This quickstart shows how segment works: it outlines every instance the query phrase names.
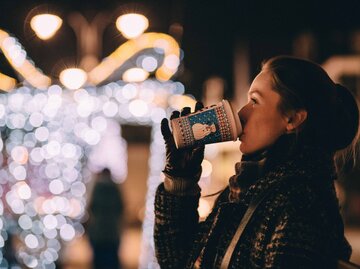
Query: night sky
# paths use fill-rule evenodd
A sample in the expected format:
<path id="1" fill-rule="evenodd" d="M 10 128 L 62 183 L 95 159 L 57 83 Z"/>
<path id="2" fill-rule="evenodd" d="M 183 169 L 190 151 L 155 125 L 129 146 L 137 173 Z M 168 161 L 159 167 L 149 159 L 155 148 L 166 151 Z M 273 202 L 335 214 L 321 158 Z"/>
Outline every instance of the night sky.
<path id="1" fill-rule="evenodd" d="M 119 13 L 135 10 L 147 16 L 151 22 L 148 31 L 169 33 L 170 26 L 174 23 L 180 23 L 184 30 L 180 41 L 184 54 L 183 68 L 176 79 L 181 81 L 185 84 L 187 92 L 199 97 L 201 93 L 202 85 L 205 79 L 212 75 L 224 77 L 228 85 L 226 95 L 231 97 L 233 85 L 233 64 L 234 48 L 238 41 L 246 41 L 249 47 L 252 76 L 256 73 L 262 60 L 277 54 L 291 54 L 293 40 L 296 35 L 305 31 L 310 31 L 317 36 L 319 49 L 316 56 L 313 60 L 320 63 L 333 54 L 347 54 L 352 53 L 348 36 L 355 30 L 360 29 L 360 0 L 324 1 L 309 0 L 295 1 L 261 1 L 257 0 L 235 1 L 166 0 L 138 1 L 89 0 L 85 1 L 67 0 L 45 1 L 23 0 L 0 0 L 0 28 L 10 32 L 18 38 L 36 64 L 47 74 L 54 74 L 58 70 L 76 61 L 76 38 L 71 28 L 65 23 L 55 37 L 48 41 L 41 41 L 34 36 L 28 25 L 29 20 L 28 15 L 30 11 L 39 6 L 60 12 L 64 18 L 72 11 L 79 11 L 90 20 L 100 12 L 107 12 L 109 21 L 103 35 L 103 57 L 107 56 L 125 40 L 117 31 L 114 24 Z M 0 53 L 0 71 L 12 75 L 13 73 Z"/>

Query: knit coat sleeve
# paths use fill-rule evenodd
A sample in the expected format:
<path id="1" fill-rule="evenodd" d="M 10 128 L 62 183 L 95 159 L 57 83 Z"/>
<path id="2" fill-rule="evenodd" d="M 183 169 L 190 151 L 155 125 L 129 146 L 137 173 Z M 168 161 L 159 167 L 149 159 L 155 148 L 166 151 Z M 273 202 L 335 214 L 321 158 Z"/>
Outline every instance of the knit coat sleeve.
<path id="1" fill-rule="evenodd" d="M 191 251 L 193 242 L 198 230 L 199 226 L 198 222 L 199 218 L 197 210 L 200 194 L 179 196 L 166 192 L 162 183 L 157 190 L 155 198 L 155 221 L 154 236 L 156 255 L 159 264 L 161 268 L 173 269 L 184 269 L 186 263 Z"/>

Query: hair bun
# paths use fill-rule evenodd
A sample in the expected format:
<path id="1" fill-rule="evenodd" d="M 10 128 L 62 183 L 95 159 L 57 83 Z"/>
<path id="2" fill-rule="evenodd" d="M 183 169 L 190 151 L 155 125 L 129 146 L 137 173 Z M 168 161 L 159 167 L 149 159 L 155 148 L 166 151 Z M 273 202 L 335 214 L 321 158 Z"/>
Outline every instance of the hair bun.
<path id="1" fill-rule="evenodd" d="M 334 100 L 336 104 L 336 108 L 334 112 L 335 119 L 334 117 L 335 122 L 336 130 L 334 130 L 334 139 L 333 143 L 336 150 L 342 149 L 348 146 L 353 140 L 357 134 L 359 125 L 359 109 L 355 98 L 351 92 L 345 87 L 339 84 L 335 85 L 336 96 L 336 100 Z"/>

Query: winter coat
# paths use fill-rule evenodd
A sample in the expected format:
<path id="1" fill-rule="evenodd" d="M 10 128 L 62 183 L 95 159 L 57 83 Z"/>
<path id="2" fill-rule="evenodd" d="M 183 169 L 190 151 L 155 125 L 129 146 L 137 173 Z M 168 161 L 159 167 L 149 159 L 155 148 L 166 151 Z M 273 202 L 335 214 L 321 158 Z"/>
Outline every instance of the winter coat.
<path id="1" fill-rule="evenodd" d="M 248 184 L 239 183 L 242 187 L 238 195 L 239 200 L 230 199 L 233 186 L 227 187 L 218 198 L 211 213 L 204 222 L 198 222 L 198 214 L 197 210 L 200 194 L 194 195 L 176 195 L 168 193 L 162 184 L 158 187 L 155 199 L 155 228 L 154 233 L 156 256 L 161 268 L 169 269 L 174 268 L 180 269 L 191 268 L 195 262 L 199 268 L 219 268 L 228 246 L 252 198 L 267 189 L 275 185 L 275 189 L 257 209 L 236 246 L 228 268 L 336 268 L 337 259 L 349 260 L 351 249 L 344 236 L 344 228 L 340 213 L 334 186 L 334 173 L 332 155 L 323 152 L 319 149 L 309 149 L 289 155 L 282 149 L 280 153 L 275 151 L 267 156 L 263 171 L 259 177 L 251 180 Z M 242 180 L 241 174 L 235 176 L 238 180 Z"/>

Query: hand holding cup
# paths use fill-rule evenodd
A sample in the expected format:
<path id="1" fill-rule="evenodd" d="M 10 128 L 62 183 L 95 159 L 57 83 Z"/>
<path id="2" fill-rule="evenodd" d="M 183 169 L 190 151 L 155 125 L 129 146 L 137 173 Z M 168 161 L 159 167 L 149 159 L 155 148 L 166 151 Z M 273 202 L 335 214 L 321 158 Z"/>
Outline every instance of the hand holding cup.
<path id="1" fill-rule="evenodd" d="M 204 156 L 204 145 L 195 146 L 191 148 L 177 148 L 175 144 L 174 137 L 169 127 L 168 119 L 164 118 L 161 123 L 161 130 L 163 137 L 165 141 L 166 151 L 166 161 L 165 168 L 163 172 L 169 176 L 176 177 L 193 178 L 201 172 L 201 164 L 203 160 Z M 181 112 L 175 111 L 171 114 L 170 121 L 180 117 L 184 117 L 192 113 L 190 107 L 184 107 Z M 195 113 L 203 108 L 203 104 L 201 102 L 197 102 L 195 106 Z"/>
<path id="2" fill-rule="evenodd" d="M 182 114 L 181 117 L 175 117 L 171 119 L 171 125 L 175 143 L 177 148 L 187 148 L 199 145 L 229 141 L 236 141 L 242 131 L 239 117 L 227 100 L 223 100 L 215 105 L 198 110 L 194 113 L 188 114 Z"/>

